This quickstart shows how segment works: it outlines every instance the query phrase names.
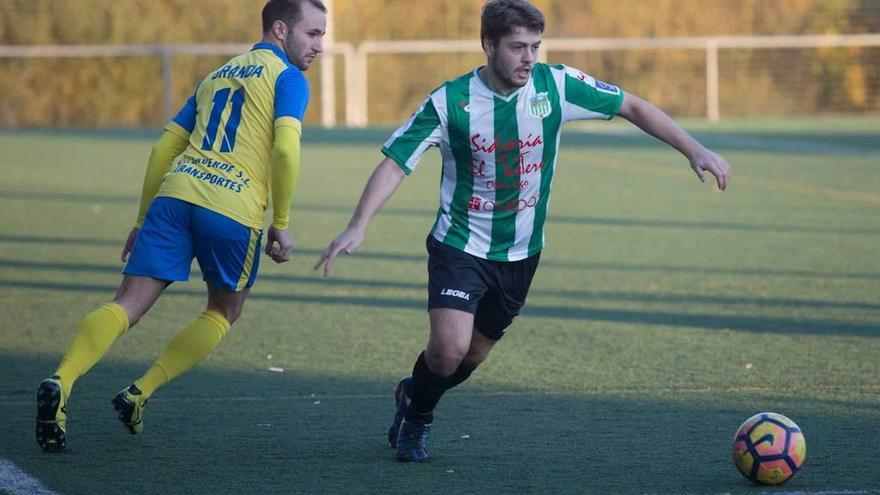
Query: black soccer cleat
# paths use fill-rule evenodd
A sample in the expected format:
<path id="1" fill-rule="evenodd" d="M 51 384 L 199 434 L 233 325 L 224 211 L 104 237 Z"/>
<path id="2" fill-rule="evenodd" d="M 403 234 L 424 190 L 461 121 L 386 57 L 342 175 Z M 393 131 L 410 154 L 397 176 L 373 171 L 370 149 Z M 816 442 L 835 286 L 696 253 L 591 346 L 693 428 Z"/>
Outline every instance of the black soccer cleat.
<path id="1" fill-rule="evenodd" d="M 432 425 L 426 423 L 422 420 L 405 418 L 401 425 L 398 440 L 398 444 L 396 454 L 396 459 L 401 462 L 422 462 L 428 460 L 429 456 L 426 448 L 428 436 Z"/>
<path id="2" fill-rule="evenodd" d="M 398 437 L 402 421 L 407 408 L 410 402 L 408 391 L 410 390 L 412 381 L 412 376 L 407 376 L 399 381 L 395 390 L 395 399 L 396 409 L 393 421 L 388 430 L 388 441 L 391 448 L 396 448 L 398 443 Z"/>
<path id="3" fill-rule="evenodd" d="M 37 443 L 45 452 L 58 452 L 66 449 L 66 402 L 59 376 L 53 376 L 43 381 L 39 386 L 37 392 L 37 408 L 35 434 Z"/>

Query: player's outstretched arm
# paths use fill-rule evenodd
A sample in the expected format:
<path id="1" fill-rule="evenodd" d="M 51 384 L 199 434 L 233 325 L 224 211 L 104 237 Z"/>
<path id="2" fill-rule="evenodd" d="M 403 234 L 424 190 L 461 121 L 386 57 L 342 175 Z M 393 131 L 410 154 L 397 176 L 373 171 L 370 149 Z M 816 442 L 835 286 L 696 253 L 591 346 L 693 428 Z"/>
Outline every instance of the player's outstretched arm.
<path id="1" fill-rule="evenodd" d="M 705 182 L 705 171 L 710 173 L 715 177 L 719 190 L 726 190 L 730 179 L 730 165 L 719 155 L 706 148 L 674 122 L 670 117 L 649 102 L 631 94 L 625 94 L 624 99 L 618 114 L 649 134 L 659 139 L 679 151 L 689 159 L 691 167 L 701 181 Z"/>
<path id="2" fill-rule="evenodd" d="M 367 183 L 354 213 L 347 227 L 339 236 L 334 239 L 322 253 L 314 268 L 316 270 L 323 266 L 324 277 L 330 276 L 331 268 L 337 256 L 341 253 L 353 254 L 362 242 L 369 222 L 382 206 L 391 196 L 404 179 L 406 173 L 391 159 L 386 157 L 379 164 L 373 172 Z"/>

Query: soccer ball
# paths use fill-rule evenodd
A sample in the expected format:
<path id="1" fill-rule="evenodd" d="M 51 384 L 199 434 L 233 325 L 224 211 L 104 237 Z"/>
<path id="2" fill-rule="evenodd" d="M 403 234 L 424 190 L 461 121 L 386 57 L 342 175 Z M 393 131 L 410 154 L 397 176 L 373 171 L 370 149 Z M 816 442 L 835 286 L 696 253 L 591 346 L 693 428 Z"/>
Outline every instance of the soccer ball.
<path id="1" fill-rule="evenodd" d="M 740 473 L 747 478 L 763 485 L 778 485 L 785 482 L 798 472 L 806 458 L 806 444 L 804 436 L 797 424 L 781 414 L 766 412 L 753 416 L 745 421 L 737 430 L 733 443 L 733 460 Z"/>

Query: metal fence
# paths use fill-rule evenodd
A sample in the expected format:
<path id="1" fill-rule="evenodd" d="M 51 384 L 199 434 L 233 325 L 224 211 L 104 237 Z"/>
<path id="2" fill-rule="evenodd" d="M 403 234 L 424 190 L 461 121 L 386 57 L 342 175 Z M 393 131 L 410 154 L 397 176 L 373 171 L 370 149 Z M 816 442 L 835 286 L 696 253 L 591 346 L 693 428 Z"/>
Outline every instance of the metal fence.
<path id="1" fill-rule="evenodd" d="M 477 40 L 400 40 L 396 41 L 368 41 L 355 45 L 343 42 L 332 43 L 323 55 L 325 62 L 319 65 L 320 123 L 331 128 L 341 123 L 351 127 L 363 127 L 375 122 L 371 117 L 371 102 L 377 100 L 375 92 L 389 91 L 388 78 L 396 78 L 415 86 L 413 99 L 383 115 L 381 123 L 402 118 L 410 112 L 421 97 L 452 71 L 465 70 L 481 60 L 481 46 Z M 727 59 L 736 60 L 736 53 L 781 50 L 872 50 L 865 58 L 870 61 L 866 70 L 876 71 L 880 57 L 880 34 L 858 34 L 854 35 L 645 38 L 595 38 L 547 39 L 543 40 L 542 57 L 546 61 L 561 53 L 576 55 L 597 54 L 625 57 L 627 53 L 646 52 L 658 54 L 689 52 L 701 55 L 702 61 L 694 62 L 703 65 L 702 75 L 682 70 L 682 81 L 687 80 L 690 86 L 700 85 L 704 94 L 704 102 L 696 106 L 708 120 L 717 121 L 726 114 L 721 93 L 725 81 L 732 80 L 739 69 L 731 68 L 731 77 L 723 77 L 721 68 Z M 0 46 L 0 59 L 135 57 L 158 57 L 161 62 L 161 111 L 164 118 L 170 116 L 182 102 L 175 101 L 174 84 L 174 58 L 182 56 L 231 55 L 247 51 L 251 45 L 233 44 L 187 44 L 183 45 L 86 45 Z M 435 54 L 452 56 L 454 60 L 432 70 L 421 70 L 404 73 L 386 74 L 381 64 L 381 57 L 398 56 L 414 58 L 431 56 Z M 880 71 L 875 77 L 862 76 L 858 91 L 867 94 L 860 97 L 877 99 L 880 91 Z M 803 83 L 804 79 L 818 75 L 812 63 L 806 71 L 793 67 L 780 69 L 783 73 L 792 72 L 792 84 Z M 757 62 L 768 65 L 785 63 L 785 53 Z M 345 100 L 344 111 L 337 112 L 338 85 L 342 86 L 341 94 Z M 342 79 L 337 78 L 334 61 L 340 57 L 344 67 Z M 385 80 L 375 83 L 376 72 Z"/>

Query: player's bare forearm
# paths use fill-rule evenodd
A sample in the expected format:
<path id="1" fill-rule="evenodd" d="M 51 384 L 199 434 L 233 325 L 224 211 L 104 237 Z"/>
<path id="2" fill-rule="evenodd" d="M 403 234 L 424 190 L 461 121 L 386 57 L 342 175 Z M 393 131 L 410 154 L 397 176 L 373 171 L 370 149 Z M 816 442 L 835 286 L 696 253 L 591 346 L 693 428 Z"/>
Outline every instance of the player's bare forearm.
<path id="1" fill-rule="evenodd" d="M 703 146 L 685 131 L 671 118 L 660 109 L 645 100 L 631 94 L 626 94 L 618 114 L 647 133 L 659 139 L 680 152 L 690 160 Z"/>
<path id="2" fill-rule="evenodd" d="M 405 177 L 403 170 L 391 159 L 386 157 L 379 164 L 373 172 L 365 187 L 355 211 L 349 223 L 349 228 L 354 228 L 364 231 L 368 223 L 399 186 Z"/>
<path id="3" fill-rule="evenodd" d="M 716 179 L 719 190 L 726 190 L 729 181 L 730 167 L 721 156 L 706 148 L 679 126 L 675 121 L 662 111 L 650 103 L 634 95 L 626 94 L 618 114 L 649 134 L 659 139 L 680 152 L 689 160 L 691 167 L 700 180 L 705 182 L 705 172 L 711 173 Z"/>
<path id="4" fill-rule="evenodd" d="M 316 270 L 323 266 L 324 277 L 330 276 L 332 266 L 336 258 L 340 253 L 353 254 L 362 243 L 368 223 L 381 207 L 390 197 L 400 184 L 405 176 L 403 171 L 392 159 L 386 158 L 374 170 L 365 187 L 355 211 L 346 229 L 330 243 L 322 253 L 314 268 Z"/>

